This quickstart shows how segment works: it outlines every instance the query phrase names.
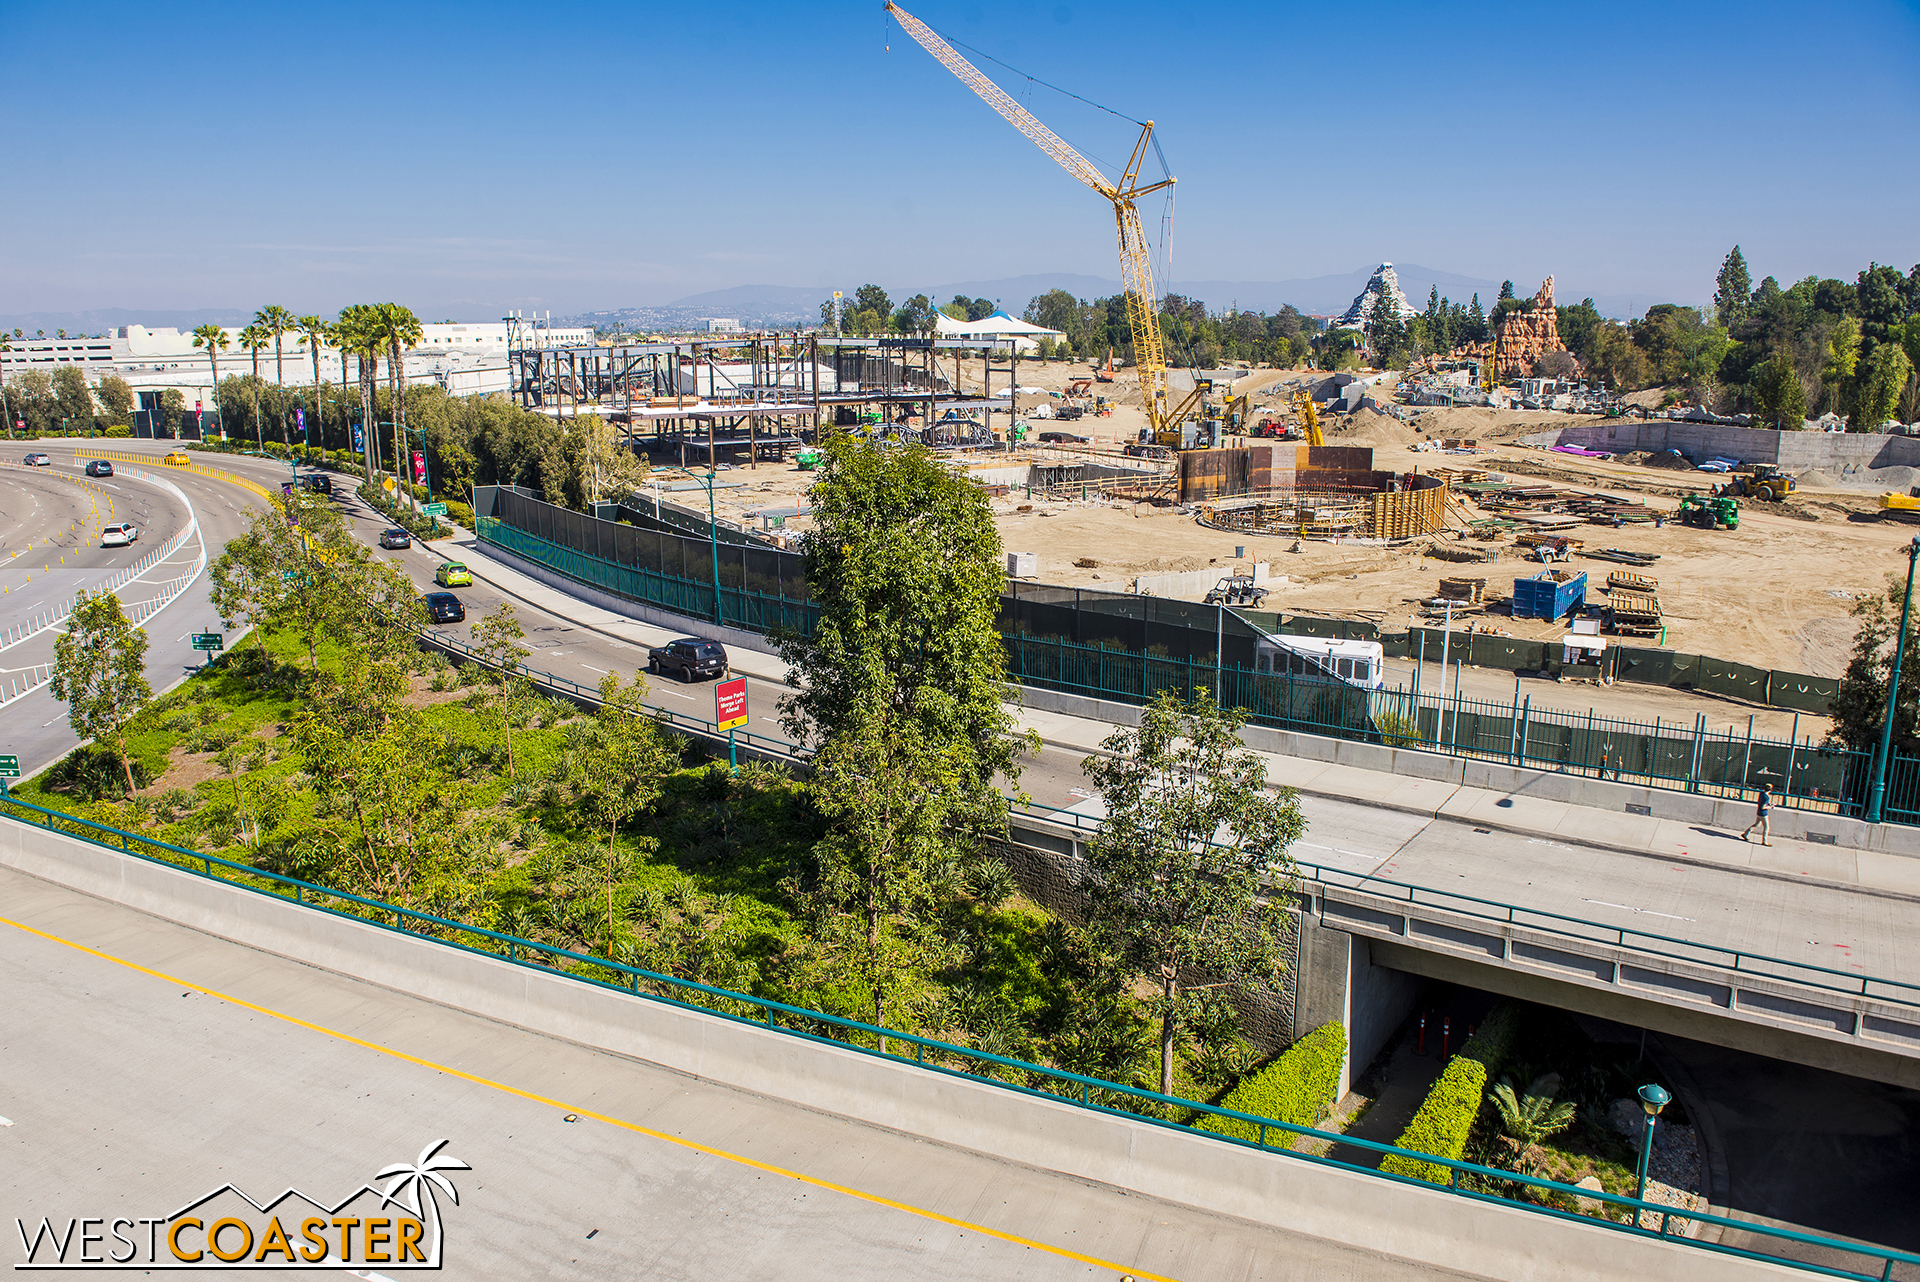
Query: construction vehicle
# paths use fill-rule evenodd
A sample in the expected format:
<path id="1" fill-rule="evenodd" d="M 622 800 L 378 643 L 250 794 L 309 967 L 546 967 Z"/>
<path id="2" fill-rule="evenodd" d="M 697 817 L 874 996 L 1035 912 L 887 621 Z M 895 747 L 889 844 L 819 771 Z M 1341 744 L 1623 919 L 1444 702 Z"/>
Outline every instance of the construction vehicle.
<path id="1" fill-rule="evenodd" d="M 1880 502 L 1879 519 L 1896 521 L 1911 524 L 1920 524 L 1920 486 L 1915 486 L 1906 495 L 1890 492 L 1882 495 Z"/>
<path id="2" fill-rule="evenodd" d="M 1257 586 L 1252 576 L 1237 574 L 1221 578 L 1213 589 L 1206 594 L 1203 604 L 1249 604 L 1256 607 L 1260 606 L 1269 594 L 1269 589 Z"/>
<path id="3" fill-rule="evenodd" d="M 1113 348 L 1110 346 L 1108 355 L 1104 367 L 1099 365 L 1094 366 L 1093 379 L 1099 383 L 1111 383 L 1115 382 L 1114 371 L 1114 357 Z"/>
<path id="4" fill-rule="evenodd" d="M 1308 390 L 1302 387 L 1292 393 L 1292 402 L 1299 415 L 1303 438 L 1310 447 L 1324 446 L 1324 439 L 1320 428 L 1316 407 Z"/>
<path id="5" fill-rule="evenodd" d="M 1192 417 L 1203 393 L 1199 383 L 1178 402 L 1170 402 L 1167 363 L 1146 236 L 1136 205 L 1137 199 L 1174 187 L 1174 177 L 1143 185 L 1139 173 L 1151 150 L 1157 154 L 1153 121 L 1145 122 L 1119 179 L 1110 182 L 1101 171 L 972 65 L 926 25 L 889 0 L 885 7 L 907 33 L 999 114 L 1078 179 L 1111 202 L 1116 222 L 1122 285 L 1142 398 L 1155 444 L 1163 444 L 1171 432 L 1177 439 L 1182 424 Z"/>
<path id="6" fill-rule="evenodd" d="M 1797 491 L 1795 479 L 1772 464 L 1757 464 L 1733 477 L 1716 492 L 1722 495 L 1738 498 L 1756 498 L 1768 501 L 1778 501 Z"/>
<path id="7" fill-rule="evenodd" d="M 1720 529 L 1733 530 L 1738 528 L 1740 507 L 1736 499 L 1726 495 L 1704 497 L 1690 493 L 1679 503 L 1678 518 L 1682 524 L 1705 529 Z"/>

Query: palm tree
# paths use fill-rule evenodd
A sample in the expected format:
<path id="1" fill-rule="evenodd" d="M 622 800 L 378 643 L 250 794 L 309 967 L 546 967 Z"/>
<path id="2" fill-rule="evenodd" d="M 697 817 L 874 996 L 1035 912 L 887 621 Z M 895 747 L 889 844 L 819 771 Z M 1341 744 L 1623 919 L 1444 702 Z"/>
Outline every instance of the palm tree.
<path id="1" fill-rule="evenodd" d="M 440 1264 L 441 1229 L 440 1215 L 433 1189 L 438 1186 L 457 1206 L 458 1195 L 454 1185 L 440 1172 L 472 1169 L 468 1163 L 437 1153 L 450 1141 L 443 1139 L 424 1148 L 414 1162 L 392 1164 L 380 1170 L 375 1179 L 392 1179 L 382 1194 L 382 1205 L 399 1204 L 416 1217 L 431 1224 L 432 1245 L 428 1253 L 431 1268 Z"/>
<path id="2" fill-rule="evenodd" d="M 284 387 L 283 340 L 286 333 L 294 327 L 296 317 L 287 309 L 278 305 L 268 305 L 258 311 L 254 319 L 255 324 L 266 330 L 271 336 L 276 358 L 276 387 Z M 291 447 L 286 424 L 284 390 L 277 396 L 283 433 L 283 443 Z"/>
<path id="3" fill-rule="evenodd" d="M 324 319 L 314 314 L 297 317 L 294 326 L 299 335 L 297 342 L 309 348 L 313 369 L 313 382 L 316 413 L 322 414 L 321 424 L 322 448 L 326 448 L 323 411 L 321 407 L 320 348 L 331 341 L 331 329 Z"/>
<path id="4" fill-rule="evenodd" d="M 14 421 L 10 405 L 10 399 L 6 393 L 4 364 L 0 364 L 0 412 L 4 412 L 9 439 L 14 439 Z M 0 353 L 12 351 L 11 336 L 0 330 Z"/>
<path id="5" fill-rule="evenodd" d="M 259 371 L 258 366 L 259 354 L 272 340 L 271 332 L 257 323 L 243 327 L 239 337 L 240 345 L 249 351 L 252 364 L 252 375 L 254 382 L 254 410 L 257 444 L 264 450 L 263 428 L 260 420 L 258 399 Z"/>
<path id="6" fill-rule="evenodd" d="M 1516 1169 L 1529 1174 L 1538 1166 L 1540 1143 L 1572 1126 L 1577 1110 L 1572 1102 L 1555 1102 L 1554 1098 L 1562 1082 L 1558 1074 L 1548 1074 L 1534 1080 L 1518 1099 L 1510 1081 L 1501 1081 L 1491 1092 L 1505 1141 L 1514 1153 Z"/>
<path id="7" fill-rule="evenodd" d="M 224 440 L 225 434 L 225 422 L 220 402 L 220 382 L 218 374 L 218 353 L 230 344 L 225 328 L 214 323 L 203 323 L 192 332 L 193 344 L 196 348 L 205 346 L 208 351 L 212 373 L 213 394 Z"/>
<path id="8" fill-rule="evenodd" d="M 411 482 L 411 471 L 403 467 L 406 440 L 404 351 L 423 339 L 423 329 L 417 317 L 410 309 L 395 303 L 383 303 L 374 307 L 377 330 L 387 349 L 389 383 L 392 390 L 392 409 L 395 434 L 395 472 L 398 483 L 404 487 L 411 506 L 418 509 Z"/>
<path id="9" fill-rule="evenodd" d="M 344 384 L 346 377 L 346 357 L 350 351 L 357 359 L 362 412 L 364 479 L 370 484 L 374 479 L 373 459 L 379 454 L 377 426 L 377 404 L 375 394 L 380 346 L 375 310 L 371 305 L 357 304 L 343 308 L 333 329 L 333 338 L 342 355 Z"/>

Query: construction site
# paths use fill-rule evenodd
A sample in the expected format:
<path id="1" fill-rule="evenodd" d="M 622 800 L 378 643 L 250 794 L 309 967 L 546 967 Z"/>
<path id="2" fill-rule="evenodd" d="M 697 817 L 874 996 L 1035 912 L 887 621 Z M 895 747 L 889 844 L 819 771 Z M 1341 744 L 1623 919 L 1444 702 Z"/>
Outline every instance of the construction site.
<path id="1" fill-rule="evenodd" d="M 893 15 L 934 57 L 1112 208 L 1134 345 L 1132 363 L 1036 359 L 1016 325 L 997 335 L 850 338 L 821 333 L 757 334 L 606 346 L 551 345 L 536 324 L 509 322 L 513 394 L 525 408 L 564 419 L 593 413 L 614 424 L 653 465 L 653 510 L 662 517 L 680 491 L 697 491 L 731 535 L 783 547 L 807 525 L 816 446 L 826 432 L 929 447 L 984 488 L 1008 555 L 1008 578 L 1071 588 L 1260 607 L 1268 630 L 1348 637 L 1414 636 L 1424 626 L 1534 646 L 1538 668 L 1456 675 L 1479 695 L 1517 689 L 1523 676 L 1593 682 L 1592 700 L 1641 716 L 1671 711 L 1672 690 L 1614 688 L 1627 645 L 1746 668 L 1829 690 L 1851 655 L 1854 603 L 1882 589 L 1911 533 L 1873 489 L 1920 479 L 1858 443 L 1819 450 L 1734 424 L 1707 422 L 1724 472 L 1695 471 L 1707 438 L 1668 448 L 1606 448 L 1651 432 L 1647 405 L 1525 375 L 1542 356 L 1565 351 L 1554 328 L 1551 277 L 1529 307 L 1503 315 L 1486 348 L 1403 372 L 1172 368 L 1157 320 L 1152 262 L 1135 202 L 1173 184 L 1141 176 L 1156 147 L 1146 123 L 1119 178 L 1109 179 L 926 29 L 896 8 Z M 1383 305 L 1412 312 L 1386 263 L 1341 323 L 1360 324 Z M 1753 715 L 1772 732 L 1821 735 L 1825 718 L 1781 711 L 1770 696 Z M 1388 658 L 1388 677 L 1418 683 L 1425 653 Z"/>

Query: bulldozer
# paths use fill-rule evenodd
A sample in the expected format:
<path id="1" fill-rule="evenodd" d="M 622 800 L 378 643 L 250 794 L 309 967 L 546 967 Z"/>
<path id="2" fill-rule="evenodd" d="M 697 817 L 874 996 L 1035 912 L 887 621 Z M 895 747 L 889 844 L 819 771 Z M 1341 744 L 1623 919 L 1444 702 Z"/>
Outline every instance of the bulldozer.
<path id="1" fill-rule="evenodd" d="M 1682 501 L 1678 510 L 1678 519 L 1683 524 L 1705 529 L 1720 529 L 1733 530 L 1738 528 L 1740 507 L 1733 497 L 1722 494 L 1705 497 L 1690 493 Z"/>
<path id="2" fill-rule="evenodd" d="M 1767 501 L 1778 501 L 1797 491 L 1795 479 L 1772 464 L 1759 464 L 1732 477 L 1716 491 L 1720 495 L 1733 498 L 1755 498 Z"/>

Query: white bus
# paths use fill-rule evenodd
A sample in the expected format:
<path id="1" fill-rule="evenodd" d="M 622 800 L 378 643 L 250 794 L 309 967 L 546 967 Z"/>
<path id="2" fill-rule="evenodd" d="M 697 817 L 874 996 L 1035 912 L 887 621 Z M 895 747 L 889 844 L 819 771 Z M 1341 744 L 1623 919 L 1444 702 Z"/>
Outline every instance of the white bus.
<path id="1" fill-rule="evenodd" d="M 1279 635 L 1263 634 L 1256 643 L 1256 667 L 1258 671 L 1311 677 L 1339 682 L 1367 690 L 1380 690 L 1384 684 L 1384 648 L 1379 642 L 1322 638 L 1299 635 Z"/>

